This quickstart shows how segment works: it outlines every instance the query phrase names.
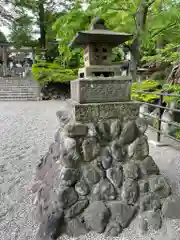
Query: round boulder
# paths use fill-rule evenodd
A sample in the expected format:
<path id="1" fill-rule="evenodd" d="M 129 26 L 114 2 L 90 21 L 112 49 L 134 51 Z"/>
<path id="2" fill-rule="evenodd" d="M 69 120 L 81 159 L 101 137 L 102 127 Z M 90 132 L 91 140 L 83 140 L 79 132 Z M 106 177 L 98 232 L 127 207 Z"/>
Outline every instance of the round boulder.
<path id="1" fill-rule="evenodd" d="M 124 228 L 128 226 L 130 222 L 133 218 L 136 212 L 136 208 L 131 206 L 126 205 L 125 203 L 118 201 L 111 201 L 113 202 L 109 202 L 108 205 L 109 208 L 111 213 L 111 218 L 112 220 L 117 222 L 118 223 Z"/>
<path id="2" fill-rule="evenodd" d="M 126 145 L 132 143 L 138 136 L 139 132 L 136 124 L 135 121 L 128 121 L 123 128 L 123 130 L 122 130 L 120 138 L 121 138 L 124 145 Z"/>
<path id="3" fill-rule="evenodd" d="M 111 144 L 111 148 L 112 156 L 115 161 L 119 161 L 120 162 L 124 161 L 125 157 L 125 152 L 122 145 L 122 142 L 117 140 L 118 141 L 113 141 Z"/>
<path id="4" fill-rule="evenodd" d="M 157 230 L 161 228 L 162 222 L 161 216 L 160 213 L 152 211 L 148 211 L 144 213 L 140 216 L 140 221 L 141 221 L 140 225 L 143 232 L 149 230 L 147 229 L 152 229 Z"/>
<path id="5" fill-rule="evenodd" d="M 128 150 L 129 157 L 130 157 L 134 160 L 144 160 L 149 154 L 149 147 L 148 143 L 147 138 L 145 135 L 141 135 L 143 136 L 138 137 L 133 143 L 129 145 Z"/>
<path id="6" fill-rule="evenodd" d="M 102 121 L 98 123 L 96 127 L 96 130 L 98 134 L 100 140 L 103 141 L 107 141 L 107 142 L 111 140 L 110 127 L 108 122 Z"/>
<path id="7" fill-rule="evenodd" d="M 161 208 L 161 202 L 159 196 L 153 193 L 150 193 L 144 196 L 140 199 L 140 208 L 141 212 L 144 211 L 151 210 L 155 211 Z"/>
<path id="8" fill-rule="evenodd" d="M 66 214 L 66 218 L 72 218 L 82 213 L 87 206 L 88 206 L 89 202 L 86 198 L 85 200 L 81 200 L 77 202 L 68 210 Z"/>
<path id="9" fill-rule="evenodd" d="M 61 156 L 60 157 L 60 161 L 62 164 L 64 166 L 68 168 L 77 168 L 79 165 L 81 161 L 81 159 L 80 155 L 76 149 L 71 149 L 73 150 L 65 151 L 67 150 L 62 150 Z"/>
<path id="10" fill-rule="evenodd" d="M 125 164 L 123 169 L 124 171 L 124 175 L 125 179 L 129 179 L 127 178 L 134 180 L 138 178 L 139 176 L 139 169 L 137 165 L 133 162 L 128 162 L 130 163 Z"/>
<path id="11" fill-rule="evenodd" d="M 140 118 L 135 119 L 137 120 L 135 121 L 140 133 L 143 134 L 146 132 L 148 125 L 146 120 L 142 118 L 138 117 Z"/>
<path id="12" fill-rule="evenodd" d="M 100 146 L 95 137 L 90 137 L 92 138 L 87 138 L 83 141 L 82 146 L 83 151 L 84 159 L 85 162 L 89 162 L 93 160 L 99 155 L 100 151 Z"/>
<path id="13" fill-rule="evenodd" d="M 114 139 L 119 138 L 121 131 L 121 124 L 120 120 L 116 119 L 118 120 L 114 120 L 111 124 L 110 128 L 110 132 L 112 139 Z"/>
<path id="14" fill-rule="evenodd" d="M 149 183 L 150 191 L 157 194 L 160 198 L 165 198 L 169 196 L 171 192 L 171 189 L 169 184 L 164 176 L 160 175 L 154 175 L 156 176 L 152 176 L 149 180 Z"/>
<path id="15" fill-rule="evenodd" d="M 85 211 L 84 213 L 84 217 L 85 223 L 88 229 L 94 231 L 98 233 L 100 233 L 104 232 L 105 229 L 109 219 L 110 215 L 110 214 L 107 208 L 103 202 L 99 201 L 94 201 L 96 202 L 92 202 Z"/>
<path id="16" fill-rule="evenodd" d="M 101 155 L 100 159 L 101 157 L 101 162 L 104 169 L 107 169 L 111 167 L 112 162 L 112 158 L 110 149 L 106 147 L 106 149 L 105 147 L 102 151 Z"/>
<path id="17" fill-rule="evenodd" d="M 149 182 L 146 180 L 141 179 L 141 180 L 138 181 L 139 185 L 139 190 L 141 195 L 142 193 L 142 195 L 147 193 L 149 190 Z"/>
<path id="18" fill-rule="evenodd" d="M 121 196 L 124 202 L 127 202 L 125 203 L 132 205 L 130 204 L 134 204 L 137 200 L 139 193 L 138 183 L 137 182 L 132 180 L 133 179 L 128 179 L 126 180 L 125 180 L 124 184 L 123 184 Z"/>
<path id="19" fill-rule="evenodd" d="M 141 163 L 140 161 L 140 167 L 142 175 L 158 174 L 159 173 L 159 169 L 155 162 L 154 161 L 151 156 L 147 156 Z"/>
<path id="20" fill-rule="evenodd" d="M 85 196 L 88 195 L 88 194 L 90 190 L 89 191 L 89 186 L 88 185 L 84 179 L 81 179 L 80 181 L 76 183 L 75 188 L 76 192 L 81 196 Z"/>
<path id="21" fill-rule="evenodd" d="M 68 168 L 63 168 L 60 173 L 60 176 L 61 184 L 67 186 L 71 186 L 73 185 L 78 181 L 79 177 L 80 174 L 78 169 Z"/>
<path id="22" fill-rule="evenodd" d="M 90 165 L 89 166 L 84 168 L 83 171 L 83 175 L 88 184 L 91 186 L 99 182 L 100 180 L 100 175 L 98 171 L 97 172 L 96 168 Z"/>
<path id="23" fill-rule="evenodd" d="M 116 192 L 113 185 L 112 184 L 108 179 L 102 179 L 94 188 L 92 194 L 92 200 L 114 200 L 116 197 Z"/>
<path id="24" fill-rule="evenodd" d="M 75 203 L 76 203 L 78 199 L 78 195 L 76 191 L 75 191 L 73 187 L 70 187 L 60 186 L 60 191 L 59 189 L 58 196 L 59 202 L 62 208 L 66 208 L 70 207 Z"/>
<path id="25" fill-rule="evenodd" d="M 121 187 L 123 180 L 123 175 L 122 166 L 120 165 L 115 165 L 117 166 L 113 166 L 113 167 L 106 170 L 106 175 L 107 177 L 114 186 L 118 188 Z"/>
<path id="26" fill-rule="evenodd" d="M 119 235 L 122 231 L 123 230 L 120 224 L 115 221 L 111 221 L 107 226 L 106 229 L 105 234 L 107 237 L 111 236 L 109 237 L 114 237 Z"/>

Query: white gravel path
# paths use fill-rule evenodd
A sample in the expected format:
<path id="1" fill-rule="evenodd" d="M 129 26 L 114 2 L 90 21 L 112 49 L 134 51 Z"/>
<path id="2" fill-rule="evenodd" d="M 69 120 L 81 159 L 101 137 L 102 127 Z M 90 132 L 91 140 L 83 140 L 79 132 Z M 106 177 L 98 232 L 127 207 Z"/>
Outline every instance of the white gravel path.
<path id="1" fill-rule="evenodd" d="M 58 127 L 58 122 L 56 118 L 56 111 L 59 110 L 65 106 L 64 102 L 58 101 L 48 101 L 46 102 L 0 102 L 0 240 L 34 240 L 37 227 L 33 213 L 32 201 L 30 192 L 28 191 L 33 174 L 37 161 L 48 149 L 50 144 L 54 139 L 54 134 Z"/>
<path id="2" fill-rule="evenodd" d="M 29 188 L 37 161 L 48 149 L 50 144 L 54 140 L 54 135 L 58 127 L 58 123 L 56 117 L 56 111 L 60 110 L 68 107 L 63 101 L 48 101 L 46 102 L 0 102 L 0 240 L 35 240 L 35 235 L 38 226 L 33 211 L 32 200 Z M 168 147 L 156 148 L 150 144 L 150 152 L 159 166 L 163 173 L 171 179 L 173 187 L 176 186 L 177 192 L 180 193 L 180 188 L 178 188 L 180 181 L 180 152 Z M 114 238 L 120 240 L 180 240 L 180 220 L 176 220 L 172 221 L 168 220 L 161 230 L 155 233 L 151 232 L 143 237 L 137 227 L 138 221 L 134 221 L 131 225 L 129 229 L 124 231 L 119 238 Z M 103 236 L 91 233 L 86 236 L 82 236 L 75 239 L 84 240 L 99 240 L 104 239 Z M 154 136 L 151 131 L 148 134 L 151 140 Z M 58 239 L 68 239 L 64 235 Z M 75 238 L 70 239 L 74 240 Z"/>

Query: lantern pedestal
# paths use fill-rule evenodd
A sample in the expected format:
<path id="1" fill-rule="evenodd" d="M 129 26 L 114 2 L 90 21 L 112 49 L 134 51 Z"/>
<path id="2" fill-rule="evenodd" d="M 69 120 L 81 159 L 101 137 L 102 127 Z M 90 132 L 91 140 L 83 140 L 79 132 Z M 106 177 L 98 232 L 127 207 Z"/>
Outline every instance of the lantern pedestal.
<path id="1" fill-rule="evenodd" d="M 72 117 L 74 121 L 86 123 L 94 122 L 94 123 L 98 122 L 102 120 L 115 119 L 121 119 L 124 123 L 128 121 L 128 120 L 132 120 L 137 118 L 139 113 L 139 105 L 138 103 L 129 101 L 130 102 L 114 102 L 108 103 L 110 102 L 104 103 L 97 103 L 79 104 L 72 100 L 67 101 L 70 103 L 73 108 L 73 112 Z"/>
<path id="2" fill-rule="evenodd" d="M 71 99 L 77 102 L 78 103 L 101 103 L 108 102 L 129 101 L 130 99 L 130 95 L 131 79 L 126 77 L 107 77 L 109 78 L 102 77 L 98 77 L 100 78 L 79 79 L 72 81 L 71 82 Z"/>

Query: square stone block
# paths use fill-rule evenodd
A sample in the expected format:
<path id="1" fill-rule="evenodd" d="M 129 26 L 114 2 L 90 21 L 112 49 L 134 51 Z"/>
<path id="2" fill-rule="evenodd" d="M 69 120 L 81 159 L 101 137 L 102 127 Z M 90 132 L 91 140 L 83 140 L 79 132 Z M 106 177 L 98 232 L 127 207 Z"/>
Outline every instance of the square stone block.
<path id="1" fill-rule="evenodd" d="M 71 82 L 71 99 L 79 103 L 99 103 L 112 102 L 125 101 L 129 101 L 130 99 L 130 95 L 131 79 L 126 77 L 110 77 L 106 78 L 100 77 L 99 78 L 91 79 L 79 79 L 72 81 Z"/>
<path id="2" fill-rule="evenodd" d="M 129 120 L 132 120 L 137 118 L 139 114 L 139 108 L 140 104 L 136 102 L 130 102 L 132 101 L 127 102 L 123 102 L 103 103 L 99 103 L 83 104 L 79 104 L 71 100 L 69 100 L 69 102 L 73 108 L 73 117 L 76 121 L 85 123 L 92 122 L 98 122 L 99 120 L 108 119 L 118 118 L 123 120 L 123 122 L 125 122 Z"/>
<path id="3" fill-rule="evenodd" d="M 97 74 L 100 76 L 99 74 L 105 74 L 111 76 L 121 76 L 121 71 L 122 71 L 119 65 L 90 65 L 92 66 L 87 66 L 83 68 L 80 68 L 78 72 L 78 76 L 81 78 L 82 76 L 82 78 L 86 78 L 90 77 L 97 76 Z"/>

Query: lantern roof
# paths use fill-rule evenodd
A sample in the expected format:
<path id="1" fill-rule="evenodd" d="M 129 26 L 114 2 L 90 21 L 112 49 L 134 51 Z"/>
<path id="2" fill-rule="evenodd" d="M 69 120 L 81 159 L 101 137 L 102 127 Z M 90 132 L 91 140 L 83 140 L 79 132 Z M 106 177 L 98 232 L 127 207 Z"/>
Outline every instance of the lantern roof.
<path id="1" fill-rule="evenodd" d="M 70 45 L 70 47 L 74 48 L 77 47 L 84 47 L 89 44 L 93 44 L 102 43 L 108 44 L 114 47 L 119 45 L 131 39 L 132 39 L 133 35 L 132 34 L 116 32 L 108 30 L 106 26 L 105 25 L 105 21 L 102 19 L 98 18 L 97 17 L 92 25 L 91 30 L 87 31 L 82 31 L 78 32 L 74 39 L 72 41 Z"/>

